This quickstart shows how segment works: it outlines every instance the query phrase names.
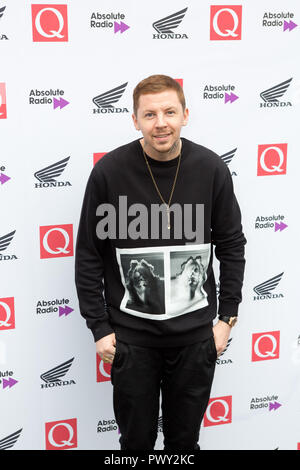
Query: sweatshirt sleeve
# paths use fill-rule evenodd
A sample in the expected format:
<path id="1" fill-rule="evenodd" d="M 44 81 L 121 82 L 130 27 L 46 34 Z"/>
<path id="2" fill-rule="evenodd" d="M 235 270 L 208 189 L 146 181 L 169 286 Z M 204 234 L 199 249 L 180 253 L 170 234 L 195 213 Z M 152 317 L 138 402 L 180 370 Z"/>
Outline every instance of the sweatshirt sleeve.
<path id="1" fill-rule="evenodd" d="M 245 263 L 244 254 L 245 250 L 244 246 L 247 242 L 242 229 L 240 208 L 234 193 L 232 178 L 229 170 L 226 164 L 220 159 L 220 165 L 217 171 L 216 182 L 216 188 L 212 214 L 212 242 L 215 246 L 215 255 L 220 263 L 220 276 L 219 305 L 218 314 L 232 316 L 238 315 L 238 306 L 242 299 L 242 288 L 244 275 Z"/>
<path id="2" fill-rule="evenodd" d="M 102 201 L 102 197 L 100 193 L 99 187 L 104 188 L 94 167 L 88 180 L 82 206 L 76 243 L 75 258 L 75 281 L 79 303 L 80 313 L 86 321 L 87 326 L 91 331 L 94 337 L 95 342 L 105 336 L 114 332 L 109 322 L 108 315 L 105 308 L 104 287 L 104 262 L 103 258 L 104 246 L 104 241 L 98 239 L 96 232 L 97 219 L 96 216 L 96 210 L 98 206 Z"/>

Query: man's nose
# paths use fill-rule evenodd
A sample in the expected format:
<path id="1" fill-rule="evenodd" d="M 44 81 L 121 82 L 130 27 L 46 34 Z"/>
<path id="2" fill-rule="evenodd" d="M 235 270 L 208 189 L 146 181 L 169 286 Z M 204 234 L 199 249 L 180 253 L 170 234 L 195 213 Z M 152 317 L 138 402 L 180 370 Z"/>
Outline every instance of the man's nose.
<path id="1" fill-rule="evenodd" d="M 157 127 L 162 127 L 166 126 L 166 122 L 165 115 L 163 113 L 159 113 L 157 114 L 156 123 L 155 122 L 156 126 Z"/>

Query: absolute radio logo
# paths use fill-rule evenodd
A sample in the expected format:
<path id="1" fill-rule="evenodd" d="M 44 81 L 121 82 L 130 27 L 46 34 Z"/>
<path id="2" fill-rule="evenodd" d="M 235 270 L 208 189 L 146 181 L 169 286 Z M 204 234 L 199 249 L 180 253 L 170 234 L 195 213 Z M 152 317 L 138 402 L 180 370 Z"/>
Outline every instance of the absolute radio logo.
<path id="1" fill-rule="evenodd" d="M 71 186 L 71 183 L 68 181 L 58 181 L 56 180 L 62 173 L 66 167 L 70 157 L 66 158 L 37 171 L 34 174 L 35 178 L 40 182 L 35 184 L 35 188 L 45 188 L 54 187 Z"/>
<path id="2" fill-rule="evenodd" d="M 254 292 L 258 295 L 253 297 L 253 300 L 258 300 L 275 299 L 282 298 L 284 297 L 282 293 L 275 293 L 275 294 L 272 292 L 278 285 L 284 273 L 283 272 L 265 281 L 258 285 L 253 288 Z"/>
<path id="3" fill-rule="evenodd" d="M 291 20 L 294 19 L 294 13 L 289 11 L 285 12 L 275 12 L 265 11 L 263 15 L 262 22 L 262 27 L 270 29 L 275 29 L 274 28 L 278 29 L 283 32 L 290 31 L 294 30 L 298 25 Z"/>
<path id="4" fill-rule="evenodd" d="M 5 330 L 11 329 L 15 329 L 15 314 L 14 297 L 8 297 L 4 298 L 0 298 L 0 331 Z"/>
<path id="5" fill-rule="evenodd" d="M 153 33 L 153 39 L 188 39 L 188 36 L 184 33 L 174 33 L 174 30 L 178 28 L 181 24 L 186 13 L 188 8 L 184 8 L 184 9 L 158 20 L 153 23 L 152 25 L 156 32 L 157 33 Z"/>
<path id="6" fill-rule="evenodd" d="M 125 20 L 125 14 L 119 12 L 115 13 L 107 13 L 93 12 L 91 16 L 90 23 L 90 27 L 95 28 L 109 30 L 113 30 L 115 34 L 118 33 L 122 34 L 123 33 L 130 28 L 123 20 Z"/>
<path id="7" fill-rule="evenodd" d="M 129 112 L 127 108 L 115 107 L 115 103 L 118 103 L 122 96 L 127 86 L 128 82 L 126 82 L 119 86 L 101 94 L 95 97 L 92 101 L 98 107 L 93 109 L 93 113 L 100 113 L 104 114 L 111 113 L 122 113 Z"/>
<path id="8" fill-rule="evenodd" d="M 40 259 L 53 258 L 66 257 L 73 256 L 73 224 L 63 224 L 65 225 L 41 226 L 40 229 Z"/>
<path id="9" fill-rule="evenodd" d="M 13 231 L 8 233 L 1 236 L 0 239 L 0 262 L 3 261 L 13 260 L 18 259 L 16 255 L 6 251 L 9 247 L 14 237 L 16 231 L 15 230 Z"/>
<path id="10" fill-rule="evenodd" d="M 278 395 L 274 395 L 259 397 L 253 397 L 250 402 L 250 407 L 249 405 L 250 410 L 254 410 L 259 409 L 266 408 L 270 411 L 276 411 L 279 407 L 283 406 L 277 401 L 279 399 Z"/>
<path id="11" fill-rule="evenodd" d="M 17 380 L 12 377 L 14 373 L 14 372 L 10 370 L 5 370 L 7 371 L 0 371 L 0 384 L 2 384 L 2 389 L 9 389 L 16 385 L 18 382 L 18 380 Z"/>
<path id="12" fill-rule="evenodd" d="M 45 423 L 45 430 L 46 450 L 64 450 L 73 448 L 77 448 L 77 418 L 67 419 L 59 421 L 56 421 Z"/>
<path id="13" fill-rule="evenodd" d="M 2 172 L 6 170 L 5 166 L 0 166 L 0 182 L 1 186 L 11 179 L 9 176 L 3 173 Z"/>
<path id="14" fill-rule="evenodd" d="M 220 155 L 220 157 L 228 167 L 231 162 L 233 158 L 234 157 L 237 150 L 237 148 L 234 149 L 229 151 L 222 155 Z M 235 171 L 231 171 L 231 176 L 237 176 L 237 173 Z"/>
<path id="15" fill-rule="evenodd" d="M 68 28 L 67 5 L 49 4 L 31 4 L 32 16 L 32 22 L 33 42 L 64 42 L 68 41 Z"/>
<path id="16" fill-rule="evenodd" d="M 103 382 L 110 381 L 111 379 L 111 364 L 108 363 L 104 363 L 102 359 L 100 358 L 99 354 L 96 354 L 96 381 L 99 382 Z"/>
<path id="17" fill-rule="evenodd" d="M 2 20 L 1 20 L 4 15 L 4 14 L 6 7 L 7 6 L 2 6 L 4 7 L 0 7 L 0 25 L 2 22 Z M 8 40 L 8 36 L 7 38 L 6 34 L 0 33 L 0 40 Z"/>
<path id="18" fill-rule="evenodd" d="M 272 214 L 272 215 L 257 216 L 255 220 L 255 223 L 254 228 L 260 230 L 271 229 L 276 232 L 281 232 L 287 228 L 289 226 L 283 221 L 285 218 L 285 216 L 281 214 L 276 215 Z"/>
<path id="19" fill-rule="evenodd" d="M 12 448 L 15 444 L 19 438 L 22 431 L 22 428 L 15 432 L 1 439 L 0 440 L 0 450 L 4 450 Z"/>
<path id="20" fill-rule="evenodd" d="M 1 82 L 0 85 L 0 119 L 6 119 L 7 117 L 7 111 L 6 92 L 6 87 L 5 83 Z"/>
<path id="21" fill-rule="evenodd" d="M 111 431 L 117 431 L 118 427 L 115 419 L 102 419 L 98 421 L 97 428 L 97 433 L 105 433 Z"/>
<path id="22" fill-rule="evenodd" d="M 68 316 L 74 309 L 72 308 L 68 305 L 70 301 L 68 298 L 59 299 L 55 299 L 47 300 L 43 299 L 38 301 L 36 305 L 36 314 L 41 314 L 56 313 L 60 317 L 64 316 Z"/>
<path id="23" fill-rule="evenodd" d="M 242 30 L 242 5 L 212 5 L 210 11 L 210 40 L 241 40 Z"/>
<path id="24" fill-rule="evenodd" d="M 68 385 L 72 385 L 76 383 L 74 380 L 70 379 L 68 380 L 62 379 L 68 372 L 73 362 L 74 357 L 67 361 L 41 374 L 40 377 L 45 383 L 40 385 L 42 389 L 57 387 L 60 387 Z"/>
<path id="25" fill-rule="evenodd" d="M 58 108 L 61 110 L 62 109 L 70 103 L 62 97 L 65 92 L 59 89 L 49 89 L 45 90 L 31 89 L 29 96 L 29 105 L 52 105 L 54 110 Z"/>
<path id="26" fill-rule="evenodd" d="M 257 172 L 257 176 L 266 176 L 285 175 L 287 170 L 287 144 L 264 144 L 262 145 L 258 145 L 258 157 Z"/>
<path id="27" fill-rule="evenodd" d="M 221 397 L 215 398 L 210 398 L 205 413 L 204 417 L 203 422 L 204 427 L 213 426 L 217 425 L 228 424 L 232 422 L 232 396 L 225 396 Z"/>
<path id="28" fill-rule="evenodd" d="M 230 103 L 230 104 L 236 101 L 239 97 L 239 96 L 234 93 L 234 92 L 236 88 L 234 85 L 230 84 L 226 84 L 214 85 L 208 84 L 204 86 L 203 95 L 203 99 L 207 100 L 222 101 L 224 105 L 225 104 Z"/>
<path id="29" fill-rule="evenodd" d="M 293 78 L 290 79 L 275 85 L 261 92 L 260 96 L 263 102 L 260 103 L 260 108 L 264 108 L 287 107 L 292 105 L 290 101 L 278 100 L 284 96 L 288 89 Z"/>
<path id="30" fill-rule="evenodd" d="M 280 331 L 270 331 L 272 332 L 256 333 L 252 335 L 252 362 L 277 359 L 279 358 L 280 340 Z"/>

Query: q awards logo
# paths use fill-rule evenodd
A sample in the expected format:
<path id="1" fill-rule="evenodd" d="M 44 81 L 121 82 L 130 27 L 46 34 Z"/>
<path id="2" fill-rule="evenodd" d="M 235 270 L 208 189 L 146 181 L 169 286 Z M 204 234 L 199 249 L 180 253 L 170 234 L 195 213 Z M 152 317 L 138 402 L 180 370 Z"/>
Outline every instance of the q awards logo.
<path id="1" fill-rule="evenodd" d="M 41 259 L 49 258 L 53 258 L 66 257 L 73 256 L 73 224 L 63 224 L 65 225 L 41 226 L 40 229 L 40 255 Z"/>
<path id="2" fill-rule="evenodd" d="M 241 40 L 242 22 L 242 5 L 234 5 L 228 6 L 212 5 L 210 12 L 211 13 L 210 20 L 210 40 Z"/>
<path id="3" fill-rule="evenodd" d="M 280 338 L 280 331 L 271 331 L 273 332 L 258 333 L 252 334 L 252 362 L 267 360 L 277 359 L 279 358 Z"/>
<path id="4" fill-rule="evenodd" d="M 104 113 L 102 114 L 111 113 L 129 113 L 129 110 L 126 108 L 115 107 L 114 104 L 118 102 L 122 96 L 127 86 L 128 82 L 126 82 L 119 86 L 97 96 L 91 101 L 98 107 L 93 109 L 93 113 Z"/>
<path id="5" fill-rule="evenodd" d="M 95 152 L 97 153 L 93 153 L 93 166 L 95 166 L 95 164 L 108 152 Z"/>
<path id="6" fill-rule="evenodd" d="M 15 316 L 14 297 L 9 297 L 5 298 L 0 298 L 0 331 L 5 330 L 11 329 L 15 329 Z"/>
<path id="7" fill-rule="evenodd" d="M 32 15 L 33 42 L 64 42 L 68 41 L 68 32 L 67 9 L 67 5 L 45 4 L 31 4 Z"/>
<path id="8" fill-rule="evenodd" d="M 111 379 L 111 369 L 112 365 L 108 363 L 104 363 L 99 354 L 96 354 L 96 377 L 97 382 L 103 382 L 110 381 Z"/>
<path id="9" fill-rule="evenodd" d="M 173 29 L 174 31 L 181 23 L 186 13 L 187 7 L 177 12 L 154 22 L 152 25 L 158 34 L 153 34 L 153 39 L 188 39 L 188 36 L 185 34 L 174 33 Z"/>
<path id="10" fill-rule="evenodd" d="M 212 398 L 209 400 L 204 417 L 204 427 L 219 425 L 224 424 L 228 424 L 232 422 L 232 396 L 223 396 L 225 397 Z"/>
<path id="11" fill-rule="evenodd" d="M 77 418 L 72 418 L 74 419 L 70 419 L 45 423 L 46 449 L 47 450 L 63 450 L 77 447 Z"/>
<path id="12" fill-rule="evenodd" d="M 6 95 L 6 87 L 4 82 L 0 83 L 0 119 L 5 119 L 7 118 L 7 114 Z"/>
<path id="13" fill-rule="evenodd" d="M 258 145 L 258 157 L 257 172 L 257 176 L 266 176 L 285 175 L 287 170 L 287 144 L 264 144 L 262 145 Z"/>

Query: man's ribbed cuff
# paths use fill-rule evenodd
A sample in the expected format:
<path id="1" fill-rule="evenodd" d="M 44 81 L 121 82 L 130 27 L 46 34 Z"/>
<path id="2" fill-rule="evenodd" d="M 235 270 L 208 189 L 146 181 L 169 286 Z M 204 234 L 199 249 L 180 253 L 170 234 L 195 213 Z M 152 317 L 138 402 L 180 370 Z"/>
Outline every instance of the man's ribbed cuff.
<path id="1" fill-rule="evenodd" d="M 108 321 L 103 321 L 105 322 L 101 322 L 97 328 L 92 330 L 92 333 L 94 337 L 94 341 L 96 342 L 101 339 L 101 338 L 113 333 L 115 332 Z"/>
<path id="2" fill-rule="evenodd" d="M 239 304 L 235 303 L 221 301 L 219 304 L 218 313 L 219 317 L 220 315 L 231 316 L 237 316 L 238 314 L 238 310 Z"/>

